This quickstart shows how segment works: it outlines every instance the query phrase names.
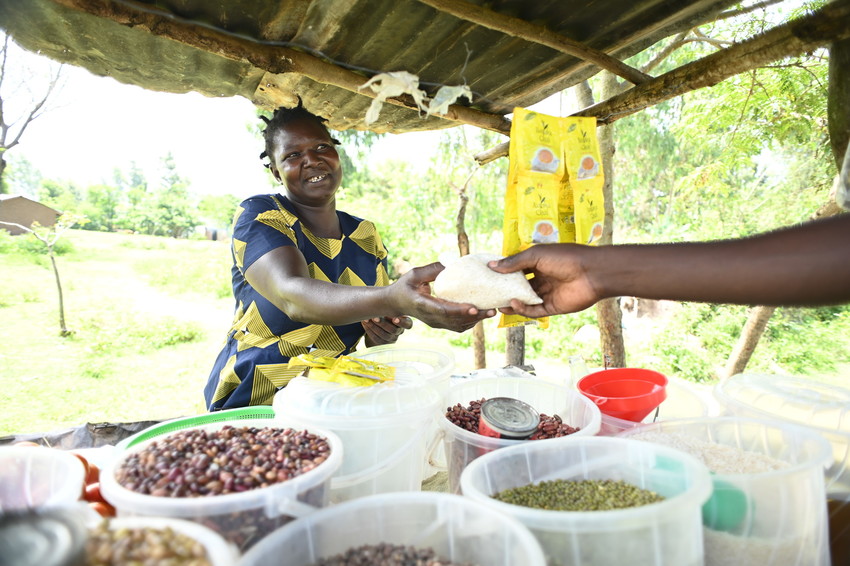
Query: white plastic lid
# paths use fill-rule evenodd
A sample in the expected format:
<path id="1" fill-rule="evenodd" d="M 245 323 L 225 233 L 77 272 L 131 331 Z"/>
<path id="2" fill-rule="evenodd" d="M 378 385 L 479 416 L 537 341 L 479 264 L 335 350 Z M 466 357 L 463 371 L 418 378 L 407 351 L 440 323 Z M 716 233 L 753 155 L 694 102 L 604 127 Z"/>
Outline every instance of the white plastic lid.
<path id="1" fill-rule="evenodd" d="M 321 422 L 322 426 L 333 428 L 338 425 L 355 428 L 358 424 L 374 426 L 380 421 L 397 419 L 403 417 L 414 420 L 431 417 L 440 401 L 438 390 L 423 377 L 398 372 L 394 380 L 365 387 L 354 387 L 316 380 L 301 376 L 294 378 L 275 395 L 273 404 L 276 414 L 298 420 L 305 418 L 312 422 Z"/>
<path id="2" fill-rule="evenodd" d="M 764 417 L 793 421 L 807 426 L 850 433 L 850 389 L 811 380 L 780 375 L 758 374 L 736 374 L 717 385 L 714 392 L 719 403 L 726 409 L 735 413 L 746 412 Z"/>

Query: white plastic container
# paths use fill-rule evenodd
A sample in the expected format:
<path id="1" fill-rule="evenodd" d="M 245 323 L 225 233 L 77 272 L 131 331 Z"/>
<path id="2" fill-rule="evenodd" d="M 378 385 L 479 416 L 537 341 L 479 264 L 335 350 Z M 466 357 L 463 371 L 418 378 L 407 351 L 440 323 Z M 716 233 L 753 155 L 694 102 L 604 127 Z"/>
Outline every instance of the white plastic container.
<path id="1" fill-rule="evenodd" d="M 455 359 L 452 351 L 429 345 L 425 347 L 389 344 L 357 351 L 352 356 L 385 364 L 395 367 L 397 374 L 408 376 L 419 376 L 435 388 L 442 399 L 447 395 L 450 385 L 451 374 L 455 367 Z M 428 434 L 424 479 L 445 467 L 445 457 L 438 425 L 434 421 Z"/>
<path id="2" fill-rule="evenodd" d="M 330 507 L 293 522 L 272 534 L 243 556 L 238 566 L 261 566 L 280 563 L 283 556 L 287 566 L 305 566 L 344 552 L 350 548 L 376 544 L 411 545 L 420 549 L 432 549 L 440 558 L 454 562 L 482 566 L 542 566 L 546 564 L 540 546 L 528 529 L 508 515 L 493 513 L 484 505 L 460 496 L 433 492 L 405 492 L 369 496 Z"/>
<path id="3" fill-rule="evenodd" d="M 634 422 L 602 414 L 599 434 L 605 436 L 614 436 L 625 430 L 638 426 L 643 423 L 648 423 L 673 419 L 706 417 L 710 410 L 708 401 L 697 391 L 697 386 L 676 378 L 668 377 L 666 389 L 666 399 L 658 406 L 657 411 L 653 411 L 640 422 Z"/>
<path id="4" fill-rule="evenodd" d="M 461 475 L 461 487 L 464 495 L 490 506 L 494 512 L 508 514 L 527 526 L 539 541 L 550 566 L 605 566 L 631 564 L 646 566 L 701 566 L 703 562 L 701 507 L 711 493 L 711 481 L 708 470 L 692 456 L 666 447 L 622 438 L 585 436 L 526 443 L 491 452 L 470 463 Z M 653 491 L 665 497 L 664 501 L 626 509 L 586 511 L 558 511 L 538 509 L 505 503 L 491 497 L 504 490 L 552 480 L 600 480 L 604 479 L 624 481 L 637 487 Z"/>
<path id="5" fill-rule="evenodd" d="M 339 436 L 345 449 L 345 459 L 331 481 L 330 503 L 337 503 L 368 495 L 399 491 L 420 491 L 424 476 L 428 444 L 433 441 L 435 413 L 442 397 L 434 385 L 435 379 L 421 370 L 420 353 L 409 350 L 411 356 L 393 361 L 397 369 L 395 379 L 367 387 L 349 387 L 299 376 L 293 379 L 275 395 L 273 406 L 278 417 L 305 426 L 331 430 Z M 372 358 L 382 362 L 387 358 Z"/>
<path id="6" fill-rule="evenodd" d="M 645 425 L 622 432 L 621 438 L 634 437 L 661 443 L 693 451 L 711 468 L 714 492 L 703 512 L 706 565 L 751 564 L 762 566 L 826 566 L 830 564 L 827 534 L 827 519 L 823 470 L 830 460 L 830 447 L 826 440 L 812 430 L 786 423 L 733 417 L 674 420 Z M 769 464 L 778 461 L 788 464 L 770 471 Z M 723 472 L 722 466 L 737 473 Z"/>
<path id="7" fill-rule="evenodd" d="M 38 509 L 73 505 L 81 499 L 85 477 L 85 469 L 81 461 L 71 453 L 54 448 L 31 446 L 0 446 L 0 512 L 33 508 Z"/>
<path id="8" fill-rule="evenodd" d="M 530 405 L 540 413 L 550 416 L 559 415 L 563 422 L 580 430 L 570 436 L 591 436 L 598 433 L 601 421 L 600 411 L 592 401 L 566 385 L 533 378 L 495 377 L 471 379 L 453 384 L 437 418 L 444 435 L 444 443 L 447 465 L 449 490 L 453 493 L 460 493 L 460 476 L 466 466 L 475 459 L 494 450 L 529 442 L 548 442 L 555 439 L 539 440 L 515 440 L 489 437 L 465 430 L 445 418 L 446 409 L 457 404 L 467 407 L 469 403 L 483 398 L 506 397 L 518 399 Z"/>
<path id="9" fill-rule="evenodd" d="M 124 517 L 108 519 L 106 524 L 110 530 L 115 531 L 122 529 L 152 529 L 161 530 L 170 529 L 175 532 L 190 538 L 199 543 L 205 548 L 207 559 L 211 566 L 231 566 L 236 563 L 240 556 L 238 549 L 215 531 L 195 522 L 178 519 L 158 517 Z M 97 524 L 93 524 L 89 527 L 94 528 Z"/>
<path id="10" fill-rule="evenodd" d="M 204 497 L 163 497 L 137 493 L 120 485 L 115 478 L 115 472 L 130 455 L 145 449 L 152 443 L 176 432 L 166 433 L 134 444 L 125 451 L 120 453 L 100 472 L 101 494 L 115 509 L 118 517 L 152 517 L 175 518 L 194 521 L 213 529 L 243 551 L 277 528 L 297 517 L 313 512 L 328 503 L 331 476 L 339 469 L 343 459 L 342 441 L 330 431 L 286 423 L 278 419 L 252 419 L 248 421 L 226 421 L 194 427 L 209 431 L 219 430 L 225 426 L 267 428 L 292 428 L 309 431 L 325 438 L 331 447 L 327 459 L 312 470 L 286 481 L 269 486 L 236 493 Z"/>
<path id="11" fill-rule="evenodd" d="M 723 411 L 728 414 L 756 418 L 769 418 L 812 428 L 829 441 L 832 447 L 832 461 L 825 474 L 829 514 L 830 546 L 833 564 L 838 565 L 850 564 L 850 389 L 813 380 L 780 375 L 746 373 L 735 375 L 717 385 L 714 390 L 714 394 Z"/>

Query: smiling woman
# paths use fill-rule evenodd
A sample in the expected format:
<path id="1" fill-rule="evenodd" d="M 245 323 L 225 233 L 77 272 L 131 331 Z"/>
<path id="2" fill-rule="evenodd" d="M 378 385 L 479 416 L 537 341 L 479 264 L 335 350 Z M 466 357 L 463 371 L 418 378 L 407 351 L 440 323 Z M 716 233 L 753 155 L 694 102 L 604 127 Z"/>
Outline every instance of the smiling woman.
<path id="1" fill-rule="evenodd" d="M 290 360 L 307 353 L 333 357 L 352 353 L 363 337 L 366 346 L 394 343 L 402 332 L 412 327 L 411 315 L 434 327 L 464 332 L 482 319 L 495 315 L 495 310 L 479 310 L 470 304 L 449 303 L 431 296 L 429 284 L 443 268 L 439 263 L 412 269 L 391 285 L 387 271 L 387 252 L 373 222 L 336 210 L 336 195 L 343 178 L 335 141 L 321 119 L 299 104 L 296 108 L 279 108 L 267 122 L 264 157 L 275 179 L 283 185 L 283 194 L 256 195 L 240 203 L 234 221 L 232 243 L 233 266 L 232 271 L 233 290 L 237 308 L 224 345 L 216 360 L 204 392 L 209 410 L 273 403 L 274 393 L 306 368 L 306 363 L 294 364 Z"/>

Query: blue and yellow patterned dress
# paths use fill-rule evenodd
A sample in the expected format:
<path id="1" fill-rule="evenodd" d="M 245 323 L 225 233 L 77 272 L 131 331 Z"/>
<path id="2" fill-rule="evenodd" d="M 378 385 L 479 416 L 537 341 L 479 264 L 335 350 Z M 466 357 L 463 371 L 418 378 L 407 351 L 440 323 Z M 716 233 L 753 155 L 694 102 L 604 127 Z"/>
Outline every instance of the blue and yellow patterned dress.
<path id="1" fill-rule="evenodd" d="M 302 370 L 286 367 L 290 358 L 308 352 L 324 356 L 349 355 L 365 332 L 359 322 L 338 326 L 307 324 L 294 321 L 258 293 L 245 279 L 244 272 L 256 260 L 271 250 L 283 246 L 296 246 L 305 257 L 311 278 L 339 284 L 361 286 L 384 286 L 388 284 L 387 254 L 374 224 L 337 210 L 342 232 L 342 239 L 315 237 L 297 218 L 289 201 L 283 195 L 262 195 L 249 198 L 239 205 L 234 220 L 232 246 L 233 263 L 232 274 L 233 293 L 236 301 L 234 318 L 223 348 L 216 360 L 204 391 L 208 410 L 214 410 L 272 403 L 275 392 Z"/>

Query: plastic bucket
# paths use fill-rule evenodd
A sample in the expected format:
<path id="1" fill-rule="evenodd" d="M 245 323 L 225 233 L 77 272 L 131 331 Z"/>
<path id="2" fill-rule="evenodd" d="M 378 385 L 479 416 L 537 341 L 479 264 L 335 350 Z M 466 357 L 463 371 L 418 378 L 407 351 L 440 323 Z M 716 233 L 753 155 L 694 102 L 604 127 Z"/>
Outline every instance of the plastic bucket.
<path id="1" fill-rule="evenodd" d="M 672 420 L 644 425 L 623 432 L 620 438 L 634 438 L 692 453 L 707 465 L 712 472 L 714 491 L 703 510 L 704 538 L 707 566 L 730 564 L 758 564 L 764 566 L 822 566 L 830 564 L 827 534 L 827 518 L 823 472 L 830 458 L 830 446 L 823 437 L 806 428 L 781 422 L 731 417 Z"/>
<path id="2" fill-rule="evenodd" d="M 454 424 L 445 417 L 446 408 L 459 404 L 465 407 L 472 401 L 496 397 L 508 397 L 518 399 L 530 405 L 542 414 L 560 416 L 563 422 L 580 430 L 570 436 L 592 436 L 598 433 L 601 421 L 601 415 L 596 405 L 591 401 L 565 385 L 534 378 L 496 377 L 464 380 L 453 385 L 437 418 L 445 436 L 443 440 L 447 457 L 448 485 L 451 492 L 460 493 L 460 476 L 466 466 L 475 459 L 494 450 L 529 442 L 548 442 L 555 439 L 529 441 L 488 437 L 464 429 Z"/>
<path id="3" fill-rule="evenodd" d="M 603 414 L 628 421 L 639 422 L 659 406 L 666 397 L 667 378 L 657 371 L 638 368 L 615 368 L 589 374 L 577 381 L 577 389 L 584 395 L 596 403 Z"/>
<path id="4" fill-rule="evenodd" d="M 390 365 L 396 368 L 396 374 L 421 378 L 436 389 L 442 400 L 447 395 L 450 385 L 451 374 L 455 367 L 454 354 L 449 350 L 431 346 L 425 347 L 389 344 L 356 351 L 355 357 Z M 428 477 L 446 466 L 438 424 L 434 422 L 427 433 L 426 463 L 423 477 Z"/>
<path id="5" fill-rule="evenodd" d="M 656 409 L 650 413 L 639 422 L 614 417 L 603 413 L 599 435 L 606 436 L 614 436 L 625 430 L 647 423 L 658 421 L 683 418 L 696 418 L 708 416 L 710 412 L 708 401 L 696 390 L 695 385 L 680 379 L 669 378 L 665 389 L 666 397 Z M 710 389 L 705 393 L 710 396 Z"/>
<path id="6" fill-rule="evenodd" d="M 394 380 L 366 387 L 346 387 L 338 384 L 296 377 L 275 395 L 274 407 L 278 416 L 299 424 L 333 431 L 341 439 L 345 452 L 345 458 L 330 483 L 330 503 L 337 503 L 362 496 L 399 491 L 420 491 L 423 480 L 428 443 L 434 433 L 434 418 L 441 396 L 428 380 L 421 375 L 403 372 L 397 372 Z"/>
<path id="7" fill-rule="evenodd" d="M 33 446 L 0 446 L 0 512 L 5 512 L 33 508 L 37 509 L 70 506 L 79 501 L 82 495 L 86 470 L 81 461 L 71 453 L 53 448 Z"/>
<path id="8" fill-rule="evenodd" d="M 174 518 L 190 520 L 211 528 L 243 551 L 277 528 L 297 517 L 311 513 L 328 503 L 330 480 L 343 461 L 343 448 L 341 440 L 330 431 L 314 427 L 291 424 L 277 418 L 223 421 L 190 427 L 179 427 L 180 420 L 170 423 L 178 428 L 137 443 L 120 453 L 101 470 L 100 480 L 103 497 L 116 508 L 117 517 L 132 517 L 137 516 Z M 208 431 L 219 430 L 225 426 L 267 428 L 292 428 L 309 431 L 327 439 L 330 448 L 327 459 L 313 469 L 286 481 L 238 493 L 201 497 L 162 497 L 138 493 L 121 486 L 115 478 L 116 471 L 130 455 L 143 450 L 159 439 L 187 428 L 198 428 Z"/>
<path id="9" fill-rule="evenodd" d="M 492 452 L 470 463 L 460 477 L 463 495 L 489 505 L 494 512 L 510 515 L 528 527 L 541 544 L 550 564 L 593 566 L 628 564 L 676 566 L 701 566 L 703 562 L 701 507 L 711 493 L 711 479 L 706 467 L 690 455 L 666 447 L 622 438 L 585 436 L 526 443 Z M 511 504 L 496 500 L 492 496 L 504 490 L 552 480 L 618 480 L 663 495 L 663 501 L 637 507 L 611 510 L 577 511 L 546 510 Z"/>
<path id="10" fill-rule="evenodd" d="M 773 419 L 811 428 L 828 440 L 832 448 L 832 460 L 825 474 L 829 518 L 830 546 L 833 564 L 850 564 L 850 389 L 809 379 L 780 375 L 752 373 L 735 375 L 715 386 L 714 394 L 723 411 L 727 414 L 760 419 Z"/>
<path id="11" fill-rule="evenodd" d="M 431 549 L 441 558 L 456 564 L 477 564 L 491 566 L 544 566 L 546 562 L 538 543 L 524 526 L 510 516 L 495 514 L 479 503 L 456 495 L 430 492 L 407 492 L 374 495 L 335 505 L 293 522 L 272 534 L 242 557 L 239 566 L 263 566 L 280 562 L 283 556 L 287 566 L 306 566 L 363 545 L 385 544 L 412 546 L 418 549 Z"/>

